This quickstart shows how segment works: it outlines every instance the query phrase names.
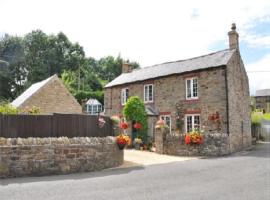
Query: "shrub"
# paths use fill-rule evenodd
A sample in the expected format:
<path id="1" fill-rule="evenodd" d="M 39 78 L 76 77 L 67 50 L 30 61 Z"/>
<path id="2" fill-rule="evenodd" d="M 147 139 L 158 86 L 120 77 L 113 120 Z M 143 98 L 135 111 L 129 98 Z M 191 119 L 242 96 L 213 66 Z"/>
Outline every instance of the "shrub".
<path id="1" fill-rule="evenodd" d="M 11 104 L 7 103 L 4 103 L 0 104 L 0 114 L 18 114 L 18 109 L 12 106 Z"/>
<path id="2" fill-rule="evenodd" d="M 147 137 L 147 132 L 148 128 L 147 123 L 147 115 L 143 101 L 137 96 L 133 96 L 129 98 L 124 107 L 123 112 L 124 117 L 128 120 L 137 122 L 141 124 L 142 126 L 142 128 L 138 130 L 138 134 L 146 143 Z"/>

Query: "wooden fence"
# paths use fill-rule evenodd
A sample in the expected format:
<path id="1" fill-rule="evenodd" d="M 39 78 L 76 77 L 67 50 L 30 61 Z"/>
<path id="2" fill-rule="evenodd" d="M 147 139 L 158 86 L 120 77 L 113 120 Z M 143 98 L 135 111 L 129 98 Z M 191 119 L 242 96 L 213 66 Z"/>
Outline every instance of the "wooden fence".
<path id="1" fill-rule="evenodd" d="M 0 115 L 0 137 L 12 138 L 19 137 L 23 138 L 32 137 L 58 137 L 62 136 L 71 137 L 104 137 L 113 135 L 113 125 L 111 119 L 108 117 L 102 117 L 106 122 L 103 127 L 99 127 L 99 117 L 95 116 L 79 114 L 55 114 L 51 115 Z"/>

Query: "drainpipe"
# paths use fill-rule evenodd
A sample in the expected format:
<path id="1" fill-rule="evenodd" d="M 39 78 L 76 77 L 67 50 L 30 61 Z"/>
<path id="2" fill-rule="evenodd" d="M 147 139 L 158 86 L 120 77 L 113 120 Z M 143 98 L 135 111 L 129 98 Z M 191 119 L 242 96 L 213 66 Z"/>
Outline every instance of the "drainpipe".
<path id="1" fill-rule="evenodd" d="M 225 71 L 225 77 L 226 93 L 226 111 L 227 117 L 226 115 L 227 119 L 227 131 L 228 135 L 230 135 L 230 131 L 229 116 L 229 106 L 228 91 L 228 81 L 227 72 L 227 68 L 226 65 L 224 69 Z"/>

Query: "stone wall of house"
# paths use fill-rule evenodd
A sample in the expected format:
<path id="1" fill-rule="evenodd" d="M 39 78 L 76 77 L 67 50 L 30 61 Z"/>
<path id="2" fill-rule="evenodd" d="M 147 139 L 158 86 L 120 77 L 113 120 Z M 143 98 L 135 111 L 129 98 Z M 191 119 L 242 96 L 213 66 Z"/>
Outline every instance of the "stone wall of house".
<path id="1" fill-rule="evenodd" d="M 248 78 L 245 70 L 243 62 L 240 56 L 239 51 L 236 51 L 229 62 L 227 66 L 228 88 L 228 98 L 229 110 L 229 127 L 230 143 L 231 153 L 243 149 L 248 148 L 251 144 L 252 140 L 251 133 L 251 118 L 250 99 Z"/>
<path id="2" fill-rule="evenodd" d="M 185 134 L 169 134 L 168 129 L 156 129 L 155 137 L 156 151 L 157 153 L 170 155 L 181 156 L 221 156 L 229 154 L 230 152 L 229 137 L 227 133 L 215 132 L 203 134 L 203 144 L 188 144 L 190 145 L 185 144 Z"/>
<path id="3" fill-rule="evenodd" d="M 136 95 L 143 99 L 144 84 L 154 84 L 154 103 L 147 103 L 144 105 L 151 107 L 160 115 L 171 115 L 172 133 L 178 131 L 176 132 L 185 133 L 184 120 L 186 114 L 201 114 L 201 122 L 202 128 L 209 132 L 214 132 L 218 130 L 223 133 L 227 133 L 226 89 L 225 74 L 225 67 L 219 67 L 195 72 L 169 76 L 156 79 L 118 86 L 110 88 L 106 88 L 104 102 L 105 110 L 105 114 L 110 116 L 120 114 L 122 113 L 123 106 L 121 104 L 121 88 L 129 88 L 129 95 L 132 96 Z M 198 77 L 198 94 L 199 98 L 196 100 L 186 100 L 186 89 L 185 82 L 186 78 L 193 77 Z M 213 115 L 217 113 L 218 111 L 220 118 L 220 124 L 208 119 Z M 175 125 L 177 120 L 181 120 L 182 126 L 180 127 Z"/>
<path id="4" fill-rule="evenodd" d="M 20 138 L 0 138 L 0 177 L 36 176 L 56 174 L 65 174 L 79 172 L 85 172 L 99 170 L 107 168 L 119 166 L 123 163 L 123 151 L 119 150 L 114 137 L 98 138 L 90 138 L 86 137 L 82 138 L 72 138 L 62 137 L 60 138 L 28 138 L 24 139 Z"/>
<path id="5" fill-rule="evenodd" d="M 60 113 L 75 113 L 79 114 L 82 113 L 82 108 L 78 102 L 76 100 L 66 88 L 59 78 L 55 75 L 48 83 L 41 88 L 23 103 L 19 108 L 23 110 L 31 109 L 34 106 L 40 108 L 40 110 L 42 114 Z"/>

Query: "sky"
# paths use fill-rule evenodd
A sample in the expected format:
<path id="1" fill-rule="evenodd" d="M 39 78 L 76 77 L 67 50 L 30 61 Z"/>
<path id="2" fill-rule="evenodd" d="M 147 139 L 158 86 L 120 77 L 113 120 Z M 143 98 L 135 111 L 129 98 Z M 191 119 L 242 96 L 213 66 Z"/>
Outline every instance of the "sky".
<path id="1" fill-rule="evenodd" d="M 191 0 L 22 0 L 0 0 L 0 36 L 5 33 L 21 36 L 34 30 L 39 29 L 49 34 L 56 34 L 61 31 L 65 33 L 72 42 L 78 42 L 84 49 L 87 56 L 98 58 L 110 55 L 116 56 L 120 55 L 126 59 L 139 62 L 142 67 L 166 62 L 194 57 L 228 48 L 228 33 L 232 22 L 236 23 L 239 38 L 241 55 L 249 76 L 251 95 L 258 89 L 270 88 L 270 0 Z"/>

